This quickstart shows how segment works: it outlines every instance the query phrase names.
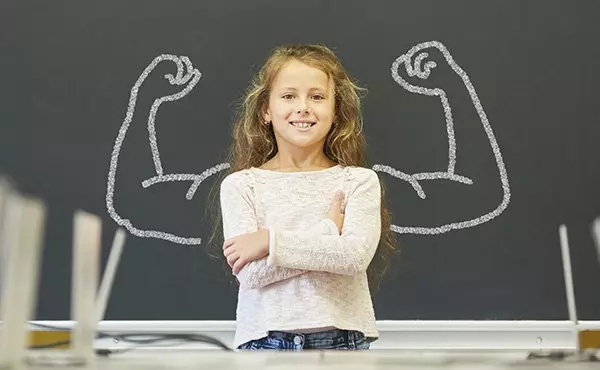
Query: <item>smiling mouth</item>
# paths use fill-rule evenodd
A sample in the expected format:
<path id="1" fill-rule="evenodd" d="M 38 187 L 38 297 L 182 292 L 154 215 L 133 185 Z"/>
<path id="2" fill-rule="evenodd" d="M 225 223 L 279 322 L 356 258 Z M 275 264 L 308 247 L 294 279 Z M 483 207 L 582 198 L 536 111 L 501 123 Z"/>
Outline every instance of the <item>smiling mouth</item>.
<path id="1" fill-rule="evenodd" d="M 307 121 L 290 121 L 289 123 L 295 127 L 300 128 L 309 128 L 315 125 L 316 123 L 317 122 Z"/>

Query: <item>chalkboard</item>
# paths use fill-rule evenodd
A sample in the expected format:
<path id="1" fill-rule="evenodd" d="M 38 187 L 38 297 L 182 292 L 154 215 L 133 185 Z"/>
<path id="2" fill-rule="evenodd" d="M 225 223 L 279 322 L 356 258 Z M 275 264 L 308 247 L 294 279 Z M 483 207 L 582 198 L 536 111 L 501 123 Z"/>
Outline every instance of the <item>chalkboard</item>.
<path id="1" fill-rule="evenodd" d="M 273 47 L 286 43 L 323 43 L 335 51 L 359 85 L 368 90 L 363 102 L 369 160 L 386 188 L 396 236 L 402 249 L 373 300 L 379 320 L 477 320 L 500 319 L 563 320 L 568 318 L 558 231 L 560 223 L 568 226 L 578 312 L 580 319 L 600 320 L 600 268 L 589 226 L 600 213 L 600 108 L 597 88 L 600 84 L 600 3 L 596 1 L 410 1 L 306 0 L 298 3 L 265 0 L 55 2 L 21 2 L 18 7 L 5 6 L 8 33 L 2 31 L 2 118 L 0 140 L 0 172 L 11 177 L 23 192 L 45 199 L 49 208 L 37 319 L 69 319 L 69 311 L 73 212 L 79 208 L 103 217 L 103 264 L 117 226 L 127 227 L 128 235 L 105 320 L 234 320 L 237 289 L 207 253 L 213 217 L 206 211 L 217 176 L 228 168 L 224 160 L 236 108 L 250 80 Z"/>

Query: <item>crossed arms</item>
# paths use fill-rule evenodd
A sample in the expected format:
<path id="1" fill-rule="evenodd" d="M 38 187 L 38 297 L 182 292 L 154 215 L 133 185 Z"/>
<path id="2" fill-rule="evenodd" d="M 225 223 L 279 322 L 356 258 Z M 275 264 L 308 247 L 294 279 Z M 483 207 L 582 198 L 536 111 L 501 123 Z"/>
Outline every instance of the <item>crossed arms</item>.
<path id="1" fill-rule="evenodd" d="M 368 169 L 362 169 L 353 181 L 353 185 L 346 196 L 344 223 L 340 234 L 333 220 L 325 217 L 306 230 L 287 230 L 269 226 L 269 237 L 268 256 L 248 263 L 238 272 L 236 276 L 241 285 L 250 288 L 259 288 L 312 271 L 321 271 L 339 274 L 352 275 L 365 272 L 377 248 L 381 232 L 380 206 L 381 202 L 381 190 L 379 180 L 375 172 Z M 247 175 L 235 173 L 225 178 L 221 184 L 220 198 L 223 221 L 223 233 L 225 239 L 258 231 L 259 227 L 255 211 L 252 188 L 247 183 Z"/>

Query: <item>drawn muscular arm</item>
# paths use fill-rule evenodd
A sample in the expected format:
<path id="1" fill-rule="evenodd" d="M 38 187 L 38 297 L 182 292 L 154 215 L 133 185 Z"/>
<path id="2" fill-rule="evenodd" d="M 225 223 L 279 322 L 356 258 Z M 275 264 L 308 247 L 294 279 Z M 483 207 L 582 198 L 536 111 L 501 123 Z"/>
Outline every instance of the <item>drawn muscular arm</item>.
<path id="1" fill-rule="evenodd" d="M 448 138 L 448 162 L 445 168 L 433 168 L 429 171 L 417 173 L 406 173 L 389 165 L 378 164 L 373 167 L 374 170 L 386 173 L 410 184 L 421 200 L 427 197 L 427 181 L 448 181 L 466 186 L 477 184 L 479 192 L 483 189 L 482 194 L 488 194 L 487 187 L 497 187 L 502 194 L 502 200 L 491 207 L 487 204 L 478 217 L 450 220 L 446 223 L 435 225 L 415 225 L 403 226 L 393 225 L 392 227 L 397 233 L 439 234 L 455 229 L 470 227 L 485 222 L 501 213 L 506 207 L 510 198 L 510 191 L 506 171 L 494 133 L 475 90 L 466 73 L 454 60 L 443 44 L 433 41 L 417 45 L 395 60 L 391 69 L 394 80 L 409 92 L 438 98 L 445 118 Z M 435 86 L 429 79 L 433 73 L 449 74 L 453 76 L 444 86 Z M 478 160 L 487 158 L 494 160 L 496 167 L 494 171 L 482 171 Z M 464 200 L 457 197 L 457 209 Z M 471 104 L 458 103 L 467 101 Z M 488 203 L 493 204 L 495 198 Z"/>
<path id="2" fill-rule="evenodd" d="M 144 191 L 139 187 L 147 188 L 154 185 L 181 181 L 190 183 L 186 194 L 173 193 L 173 197 L 185 197 L 191 200 L 201 182 L 230 166 L 226 163 L 218 164 L 202 172 L 196 173 L 172 173 L 163 167 L 157 132 L 156 116 L 161 106 L 165 103 L 174 102 L 183 98 L 192 91 L 200 79 L 201 73 L 195 68 L 187 57 L 164 54 L 154 58 L 138 77 L 131 90 L 126 114 L 115 140 L 111 156 L 107 185 L 106 200 L 107 211 L 118 225 L 126 227 L 131 234 L 141 237 L 164 239 L 175 243 L 196 245 L 202 243 L 199 236 L 185 235 L 165 230 L 165 227 L 150 227 L 148 223 L 142 223 L 143 217 L 130 208 L 128 214 L 126 204 L 141 202 L 145 204 L 152 204 L 152 192 Z M 130 142 L 146 142 L 148 149 L 141 154 L 128 151 L 131 146 Z M 139 168 L 147 168 L 152 163 L 153 172 L 141 172 Z M 144 152 L 147 163 L 139 162 Z M 169 213 L 163 205 L 160 212 Z M 127 177 L 126 181 L 116 179 Z"/>

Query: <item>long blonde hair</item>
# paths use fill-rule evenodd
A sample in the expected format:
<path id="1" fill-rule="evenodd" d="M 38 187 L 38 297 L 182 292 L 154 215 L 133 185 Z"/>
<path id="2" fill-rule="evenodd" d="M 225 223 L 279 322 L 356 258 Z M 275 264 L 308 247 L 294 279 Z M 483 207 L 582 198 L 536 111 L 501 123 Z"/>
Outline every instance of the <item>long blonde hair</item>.
<path id="1" fill-rule="evenodd" d="M 275 78 L 284 65 L 291 60 L 296 60 L 325 72 L 334 81 L 335 107 L 336 120 L 326 138 L 324 152 L 329 159 L 343 166 L 367 167 L 365 138 L 362 129 L 362 120 L 360 92 L 365 91 L 354 83 L 333 51 L 323 45 L 284 45 L 273 49 L 270 56 L 257 74 L 248 88 L 238 111 L 232 134 L 233 138 L 228 154 L 229 169 L 221 173 L 222 178 L 231 173 L 252 167 L 259 167 L 277 154 L 277 146 L 272 126 L 263 124 L 263 114 L 268 104 L 270 89 Z M 367 271 L 370 286 L 372 290 L 377 288 L 387 268 L 390 256 L 399 250 L 390 227 L 391 223 L 391 215 L 385 203 L 385 190 L 382 183 L 381 216 L 382 226 L 380 242 L 375 255 Z M 220 207 L 216 206 L 216 222 L 211 240 L 222 238 Z M 221 248 L 216 248 L 220 259 L 223 259 Z M 213 201 L 218 199 L 217 195 L 212 197 Z"/>

